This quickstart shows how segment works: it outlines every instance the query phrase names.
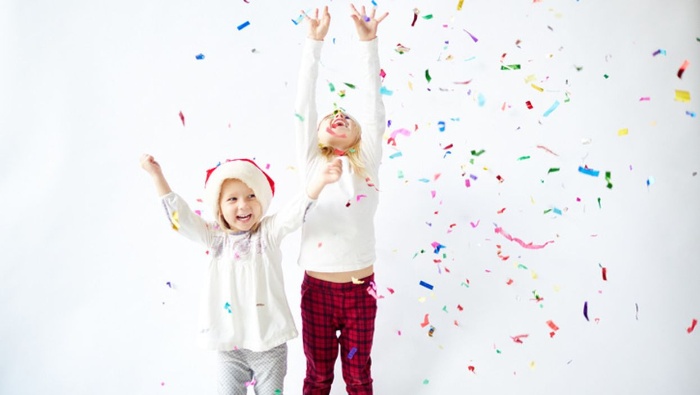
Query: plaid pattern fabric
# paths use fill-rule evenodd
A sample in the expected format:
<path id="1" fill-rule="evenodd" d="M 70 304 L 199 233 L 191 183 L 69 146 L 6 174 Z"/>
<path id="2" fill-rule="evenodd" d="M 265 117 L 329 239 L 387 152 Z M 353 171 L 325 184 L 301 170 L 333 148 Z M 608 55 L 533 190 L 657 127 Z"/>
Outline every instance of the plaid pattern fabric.
<path id="1" fill-rule="evenodd" d="M 377 306 L 376 300 L 367 290 L 375 275 L 363 278 L 364 284 L 344 283 L 331 283 L 305 275 L 302 285 L 301 309 L 303 342 L 307 363 L 307 368 L 303 391 L 303 395 L 329 395 L 334 376 L 334 367 L 340 347 L 340 352 L 343 377 L 346 384 L 347 393 L 351 395 L 372 395 L 371 361 L 370 354 L 372 346 Z"/>

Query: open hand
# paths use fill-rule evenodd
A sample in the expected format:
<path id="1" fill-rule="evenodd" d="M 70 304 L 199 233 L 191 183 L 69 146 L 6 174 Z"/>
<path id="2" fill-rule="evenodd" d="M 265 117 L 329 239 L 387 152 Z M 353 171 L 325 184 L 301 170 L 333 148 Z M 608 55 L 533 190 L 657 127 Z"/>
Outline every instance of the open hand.
<path id="1" fill-rule="evenodd" d="M 313 17 L 309 16 L 305 11 L 301 11 L 305 18 L 308 22 L 309 28 L 309 33 L 308 37 L 317 41 L 323 41 L 328 31 L 330 23 L 331 17 L 328 10 L 328 6 L 325 6 L 321 18 L 319 18 L 319 11 L 317 7 Z"/>
<path id="2" fill-rule="evenodd" d="M 358 36 L 361 41 L 370 41 L 376 38 L 377 29 L 379 24 L 388 16 L 388 12 L 385 13 L 377 18 L 376 15 L 376 8 L 372 8 L 371 13 L 367 16 L 365 6 L 361 6 L 361 12 L 358 11 L 354 4 L 351 4 L 352 11 L 351 16 L 355 24 L 357 30 Z"/>

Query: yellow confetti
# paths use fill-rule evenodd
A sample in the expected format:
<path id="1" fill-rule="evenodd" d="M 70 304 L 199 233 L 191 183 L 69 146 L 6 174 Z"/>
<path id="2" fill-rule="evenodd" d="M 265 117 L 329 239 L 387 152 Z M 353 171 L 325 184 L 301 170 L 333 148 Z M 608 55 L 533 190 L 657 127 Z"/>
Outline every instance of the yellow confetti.
<path id="1" fill-rule="evenodd" d="M 413 86 L 411 82 L 409 80 L 408 83 L 409 90 L 413 90 Z"/>
<path id="2" fill-rule="evenodd" d="M 691 100 L 689 91 L 675 90 L 675 99 L 676 101 L 685 102 L 690 102 Z"/>
<path id="3" fill-rule="evenodd" d="M 538 277 L 537 273 L 533 270 L 531 270 L 531 278 L 533 279 L 537 279 Z"/>
<path id="4" fill-rule="evenodd" d="M 418 300 L 419 302 L 424 303 L 426 301 L 426 297 L 420 297 Z"/>
<path id="5" fill-rule="evenodd" d="M 464 1 L 465 0 L 459 0 L 457 5 L 457 9 L 458 11 L 462 9 Z"/>
<path id="6" fill-rule="evenodd" d="M 538 86 L 533 83 L 532 85 L 531 83 L 531 87 L 532 87 L 540 92 L 543 92 L 544 89 Z"/>
<path id="7" fill-rule="evenodd" d="M 628 128 L 622 128 L 624 129 L 620 129 L 617 134 L 619 135 L 617 136 L 621 136 L 628 135 Z"/>
<path id="8" fill-rule="evenodd" d="M 365 282 L 362 280 L 360 280 L 354 277 L 351 277 L 353 285 L 354 284 L 362 284 Z"/>
<path id="9" fill-rule="evenodd" d="M 536 80 L 536 76 L 534 74 L 527 76 L 525 79 L 525 83 L 530 83 Z"/>
<path id="10" fill-rule="evenodd" d="M 171 215 L 171 221 L 172 227 L 175 231 L 179 231 L 180 226 L 179 223 L 179 215 L 178 211 L 173 211 Z"/>
<path id="11" fill-rule="evenodd" d="M 530 369 L 534 370 L 536 366 L 536 365 L 535 361 L 531 361 L 529 364 Z"/>

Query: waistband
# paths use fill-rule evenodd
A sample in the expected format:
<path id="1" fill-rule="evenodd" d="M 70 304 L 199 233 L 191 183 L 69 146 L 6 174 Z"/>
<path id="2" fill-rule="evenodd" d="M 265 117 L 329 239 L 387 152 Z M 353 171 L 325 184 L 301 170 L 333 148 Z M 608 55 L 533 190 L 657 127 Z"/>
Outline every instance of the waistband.
<path id="1" fill-rule="evenodd" d="M 332 291 L 339 291 L 355 289 L 359 288 L 363 290 L 368 286 L 370 286 L 370 282 L 374 282 L 374 273 L 366 277 L 360 279 L 358 280 L 364 282 L 361 284 L 356 284 L 352 282 L 340 283 L 330 282 L 315 278 L 311 277 L 306 273 L 304 273 L 303 285 L 317 289 Z"/>

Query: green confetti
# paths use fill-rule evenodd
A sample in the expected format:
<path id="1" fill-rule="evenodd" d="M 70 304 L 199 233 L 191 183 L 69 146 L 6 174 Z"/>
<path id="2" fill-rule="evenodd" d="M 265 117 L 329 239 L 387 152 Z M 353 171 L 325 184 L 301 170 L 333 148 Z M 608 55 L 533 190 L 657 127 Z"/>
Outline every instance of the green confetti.
<path id="1" fill-rule="evenodd" d="M 546 214 L 552 211 L 552 209 L 546 209 L 548 210 L 544 210 L 543 214 Z"/>
<path id="2" fill-rule="evenodd" d="M 509 65 L 501 65 L 501 70 L 518 70 L 521 68 L 520 64 L 513 64 Z"/>
<path id="3" fill-rule="evenodd" d="M 547 174 L 551 174 L 552 173 L 557 172 L 561 169 L 559 168 L 551 168 L 549 169 Z"/>
<path id="4" fill-rule="evenodd" d="M 304 117 L 301 115 L 297 113 L 295 113 L 295 117 L 301 121 L 303 122 L 304 121 Z"/>
<path id="5" fill-rule="evenodd" d="M 607 79 L 609 78 L 609 75 L 608 74 L 604 74 L 604 78 Z"/>
<path id="6" fill-rule="evenodd" d="M 423 382 L 424 386 L 425 385 L 429 384 L 429 380 L 428 379 L 424 379 Z"/>
<path id="7" fill-rule="evenodd" d="M 432 78 L 431 77 L 429 71 L 429 69 L 426 69 L 425 73 L 425 77 L 428 83 L 430 82 Z"/>
<path id="8" fill-rule="evenodd" d="M 339 90 L 338 94 L 341 98 L 345 97 L 345 90 Z"/>
<path id="9" fill-rule="evenodd" d="M 478 151 L 478 152 L 475 150 L 471 150 L 471 155 L 479 157 L 477 156 L 479 156 L 485 152 L 485 150 L 481 149 L 483 150 Z"/>
<path id="10" fill-rule="evenodd" d="M 610 180 L 611 178 L 611 173 L 610 171 L 606 171 L 605 174 L 605 179 L 607 183 L 607 187 L 608 189 L 612 189 L 613 187 L 613 185 Z"/>
<path id="11" fill-rule="evenodd" d="M 518 264 L 518 268 L 521 269 L 525 269 L 525 270 L 529 269 L 524 265 L 522 264 Z"/>
<path id="12" fill-rule="evenodd" d="M 403 179 L 404 178 L 404 174 L 402 170 L 398 170 L 398 177 L 399 179 Z"/>
<path id="13" fill-rule="evenodd" d="M 431 14 L 429 14 L 424 16 L 421 18 L 428 20 L 432 19 L 433 17 L 433 15 Z"/>
<path id="14" fill-rule="evenodd" d="M 329 86 L 330 92 L 334 92 L 335 91 L 335 87 L 333 83 L 329 82 Z"/>
<path id="15" fill-rule="evenodd" d="M 501 350 L 497 349 L 496 348 L 496 353 L 499 354 L 501 354 Z"/>
<path id="16" fill-rule="evenodd" d="M 353 89 L 354 89 L 357 87 L 353 84 L 352 84 L 345 82 L 344 84 L 350 88 Z"/>
<path id="17" fill-rule="evenodd" d="M 597 200 L 599 208 L 603 208 L 601 206 L 601 199 L 602 198 L 598 197 Z"/>
<path id="18" fill-rule="evenodd" d="M 519 161 L 523 160 L 530 159 L 530 156 L 528 155 L 524 156 L 522 156 L 517 159 Z"/>
<path id="19" fill-rule="evenodd" d="M 447 313 L 448 311 L 447 310 L 447 306 L 445 306 L 447 305 L 443 306 L 442 310 Z"/>

